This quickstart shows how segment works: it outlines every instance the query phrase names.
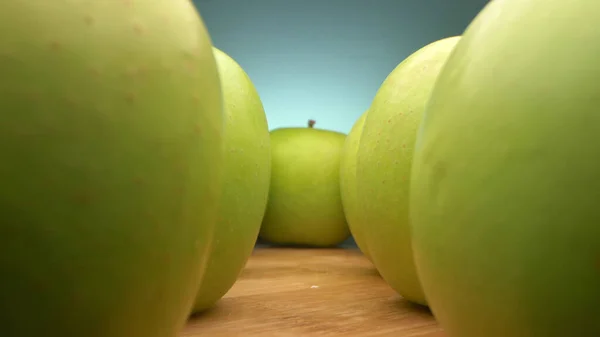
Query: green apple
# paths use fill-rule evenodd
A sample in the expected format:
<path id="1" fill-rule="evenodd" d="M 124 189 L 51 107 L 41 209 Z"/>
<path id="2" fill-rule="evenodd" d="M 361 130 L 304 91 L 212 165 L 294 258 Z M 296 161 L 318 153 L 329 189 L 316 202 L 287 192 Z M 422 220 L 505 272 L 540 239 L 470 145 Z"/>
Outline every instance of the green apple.
<path id="1" fill-rule="evenodd" d="M 219 217 L 207 269 L 195 303 L 194 312 L 201 312 L 211 307 L 232 287 L 251 254 L 257 238 L 265 211 L 269 189 L 271 169 L 270 137 L 265 112 L 259 96 L 251 80 L 237 62 L 219 49 L 213 48 L 219 71 L 225 108 L 225 161 L 223 173 L 224 177 L 223 193 L 221 197 Z"/>
<path id="2" fill-rule="evenodd" d="M 260 231 L 260 237 L 268 242 L 284 245 L 303 245 L 321 247 L 338 245 L 349 237 L 350 233 L 345 218 L 341 201 L 340 188 L 340 158 L 346 135 L 335 131 L 313 128 L 314 121 L 310 120 L 308 128 L 280 128 L 271 131 L 272 172 L 269 198 L 265 216 Z"/>
<path id="3" fill-rule="evenodd" d="M 0 324 L 3 335 L 13 337 L 175 337 L 187 319 L 200 281 L 217 217 L 223 149 L 222 99 L 217 68 L 209 36 L 193 4 L 187 0 L 121 1 L 37 1 L 1 0 L 0 5 L 0 186 L 0 273 Z"/>
<path id="4" fill-rule="evenodd" d="M 434 90 L 419 133 L 414 161 L 411 199 L 414 251 L 420 277 L 432 310 L 450 337 L 577 337 L 600 336 L 600 209 L 598 205 L 600 186 L 600 38 L 600 1 L 541 1 L 497 0 L 491 2 L 469 27 L 440 75 Z"/>
<path id="5" fill-rule="evenodd" d="M 415 52 L 397 66 L 387 77 L 377 92 L 365 121 L 358 149 L 356 173 L 359 213 L 362 219 L 368 219 L 368 229 L 362 232 L 363 238 L 375 267 L 390 286 L 406 299 L 417 304 L 427 305 L 426 299 L 417 276 L 411 246 L 409 216 L 409 186 L 414 144 L 418 128 L 430 94 L 439 73 L 460 37 L 450 37 L 432 43 Z"/>
<path id="6" fill-rule="evenodd" d="M 358 148 L 364 124 L 368 111 L 366 111 L 357 120 L 346 138 L 341 157 L 340 164 L 340 187 L 342 203 L 347 223 L 350 231 L 358 247 L 365 256 L 370 259 L 367 244 L 364 238 L 363 232 L 368 231 L 368 223 L 361 219 L 359 210 L 360 206 L 358 200 L 356 178 L 356 164 Z"/>

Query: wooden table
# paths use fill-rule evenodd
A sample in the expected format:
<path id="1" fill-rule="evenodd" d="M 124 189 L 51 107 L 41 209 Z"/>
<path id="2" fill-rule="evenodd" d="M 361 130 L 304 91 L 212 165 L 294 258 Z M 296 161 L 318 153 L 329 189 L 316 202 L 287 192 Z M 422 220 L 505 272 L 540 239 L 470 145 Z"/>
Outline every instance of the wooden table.
<path id="1" fill-rule="evenodd" d="M 292 337 L 335 336 L 380 337 L 385 336 L 408 337 L 441 337 L 445 336 L 428 310 L 411 304 L 400 297 L 383 281 L 369 261 L 358 250 L 344 249 L 309 249 L 257 248 L 237 282 L 214 309 L 191 319 L 181 337 L 209 336 L 214 337 Z"/>

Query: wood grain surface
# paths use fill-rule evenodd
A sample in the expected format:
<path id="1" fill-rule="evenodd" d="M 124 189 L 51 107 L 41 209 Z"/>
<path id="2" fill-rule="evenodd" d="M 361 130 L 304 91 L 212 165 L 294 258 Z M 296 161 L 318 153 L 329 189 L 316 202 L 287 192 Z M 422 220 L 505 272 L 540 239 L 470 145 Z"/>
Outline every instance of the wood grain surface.
<path id="1" fill-rule="evenodd" d="M 313 249 L 257 248 L 237 282 L 216 307 L 198 316 L 191 318 L 181 337 L 197 337 L 201 336 L 220 337 L 226 336 L 263 337 L 357 336 L 362 337 L 385 336 L 408 337 L 441 337 L 445 336 L 429 311 L 404 300 L 393 291 L 377 273 L 372 264 L 356 249 Z"/>

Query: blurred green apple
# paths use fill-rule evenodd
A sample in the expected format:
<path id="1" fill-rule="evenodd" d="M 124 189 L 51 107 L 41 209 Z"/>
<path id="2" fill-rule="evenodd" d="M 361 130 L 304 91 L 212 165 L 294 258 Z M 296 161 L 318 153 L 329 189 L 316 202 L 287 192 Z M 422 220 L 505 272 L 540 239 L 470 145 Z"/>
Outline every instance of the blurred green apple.
<path id="1" fill-rule="evenodd" d="M 368 222 L 360 218 L 358 195 L 357 197 L 356 168 L 357 154 L 360 138 L 362 133 L 363 127 L 368 111 L 366 111 L 357 120 L 346 138 L 342 153 L 340 165 L 340 186 L 342 203 L 347 223 L 351 233 L 358 247 L 365 256 L 370 259 L 367 244 L 363 232 L 369 230 Z"/>
<path id="2" fill-rule="evenodd" d="M 198 294 L 193 312 L 201 312 L 213 306 L 234 284 L 252 252 L 257 239 L 267 202 L 271 170 L 270 137 L 265 113 L 259 95 L 249 77 L 236 61 L 219 49 L 214 48 L 223 93 L 226 122 L 225 127 L 225 148 L 224 183 L 217 226 L 207 269 Z"/>
<path id="3" fill-rule="evenodd" d="M 194 6 L 187 0 L 159 0 L 134 2 L 85 0 L 71 1 L 37 1 L 1 0 L 0 5 L 0 186 L 0 324 L 4 337 L 176 337 L 186 321 L 202 276 L 217 217 L 223 149 L 223 123 L 221 90 L 210 38 Z"/>
<path id="4" fill-rule="evenodd" d="M 460 38 L 452 37 L 431 43 L 412 54 L 391 72 L 378 90 L 367 115 L 360 140 L 357 157 L 356 178 L 359 208 L 357 212 L 362 219 L 368 220 L 368 230 L 363 230 L 363 240 L 368 248 L 371 259 L 383 278 L 405 299 L 423 305 L 427 302 L 416 273 L 410 239 L 409 208 L 409 186 L 414 144 L 418 128 L 429 96 L 440 70 Z"/>
<path id="5" fill-rule="evenodd" d="M 260 232 L 261 238 L 272 243 L 286 245 L 304 245 L 321 247 L 338 245 L 350 236 L 341 201 L 340 188 L 340 158 L 346 135 L 338 132 L 313 128 L 314 121 L 309 121 L 309 128 L 282 128 L 271 131 L 272 165 L 272 175 L 267 209 Z"/>
<path id="6" fill-rule="evenodd" d="M 579 337 L 600 336 L 600 206 L 600 46 L 600 2 L 583 0 L 569 1 L 546 0 L 542 1 L 498 0 L 491 2 L 469 27 L 441 74 L 433 92 L 418 138 L 413 171 L 411 209 L 414 250 L 420 278 L 432 310 L 449 337 Z"/>

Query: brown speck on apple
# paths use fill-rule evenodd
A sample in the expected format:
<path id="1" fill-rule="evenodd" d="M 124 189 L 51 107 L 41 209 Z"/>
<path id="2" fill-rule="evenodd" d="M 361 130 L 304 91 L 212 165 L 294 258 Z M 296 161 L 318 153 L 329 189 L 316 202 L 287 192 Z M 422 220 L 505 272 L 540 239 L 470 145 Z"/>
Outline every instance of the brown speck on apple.
<path id="1" fill-rule="evenodd" d="M 138 68 L 138 76 L 146 76 L 148 73 L 148 66 L 146 65 L 140 65 Z"/>
<path id="2" fill-rule="evenodd" d="M 138 22 L 134 22 L 133 27 L 134 30 L 136 34 L 141 35 L 143 35 L 145 31 L 145 30 L 142 24 Z"/>
<path id="3" fill-rule="evenodd" d="M 130 92 L 126 94 L 126 100 L 131 104 L 133 104 L 135 102 L 136 98 L 136 94 L 132 92 Z"/>
<path id="4" fill-rule="evenodd" d="M 138 75 L 139 71 L 139 69 L 138 68 L 134 66 L 131 66 L 126 69 L 125 74 L 128 77 L 134 77 Z"/>
<path id="5" fill-rule="evenodd" d="M 73 195 L 73 200 L 76 204 L 83 205 L 87 205 L 91 204 L 92 200 L 92 197 L 89 192 L 81 191 Z"/>
<path id="6" fill-rule="evenodd" d="M 40 93 L 35 91 L 32 91 L 27 93 L 27 98 L 32 101 L 38 101 L 40 98 Z"/>
<path id="7" fill-rule="evenodd" d="M 92 26 L 94 22 L 94 18 L 90 15 L 86 15 L 84 18 L 84 22 L 85 22 L 87 26 Z"/>
<path id="8" fill-rule="evenodd" d="M 99 77 L 100 73 L 100 70 L 99 69 L 94 67 L 95 68 L 90 68 L 90 72 L 92 75 L 92 76 L 96 78 Z"/>
<path id="9" fill-rule="evenodd" d="M 68 106 L 73 107 L 75 107 L 77 105 L 77 101 L 75 97 L 72 95 L 70 95 L 66 97 L 65 100 Z"/>
<path id="10" fill-rule="evenodd" d="M 197 65 L 195 61 L 195 60 L 191 59 L 193 60 L 186 60 L 185 63 L 185 68 L 188 73 L 193 73 L 196 69 Z"/>
<path id="11" fill-rule="evenodd" d="M 309 128 L 313 128 L 316 123 L 316 121 L 312 119 L 308 120 L 308 126 Z"/>
<path id="12" fill-rule="evenodd" d="M 50 44 L 50 49 L 56 51 L 60 50 L 62 47 L 61 43 L 57 41 L 52 41 Z"/>

